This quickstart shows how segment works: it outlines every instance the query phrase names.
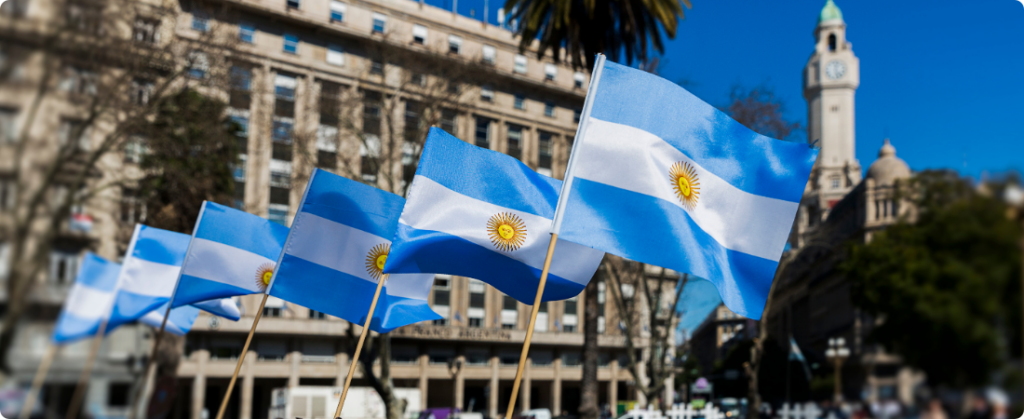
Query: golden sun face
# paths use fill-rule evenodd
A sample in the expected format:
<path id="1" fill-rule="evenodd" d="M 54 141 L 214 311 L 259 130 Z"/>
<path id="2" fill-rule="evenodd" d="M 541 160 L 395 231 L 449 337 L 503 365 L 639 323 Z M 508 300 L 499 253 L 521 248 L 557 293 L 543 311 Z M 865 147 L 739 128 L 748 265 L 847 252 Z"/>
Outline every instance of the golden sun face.
<path id="1" fill-rule="evenodd" d="M 674 190 L 677 197 L 688 210 L 693 211 L 697 203 L 700 192 L 700 183 L 696 172 L 693 166 L 687 162 L 677 162 L 670 167 L 670 179 Z"/>
<path id="2" fill-rule="evenodd" d="M 366 269 L 370 276 L 375 280 L 379 280 L 383 274 L 382 271 L 390 250 L 390 244 L 386 243 L 383 243 L 373 247 L 367 255 L 365 262 Z"/>
<path id="3" fill-rule="evenodd" d="M 273 275 L 274 265 L 273 263 L 266 263 L 259 266 L 256 272 L 255 281 L 257 285 L 261 291 L 265 291 L 269 285 Z"/>
<path id="4" fill-rule="evenodd" d="M 487 226 L 488 235 L 497 249 L 506 252 L 514 251 L 520 248 L 524 244 L 527 231 L 524 222 L 516 215 L 511 213 L 503 212 L 492 216 L 488 221 Z"/>

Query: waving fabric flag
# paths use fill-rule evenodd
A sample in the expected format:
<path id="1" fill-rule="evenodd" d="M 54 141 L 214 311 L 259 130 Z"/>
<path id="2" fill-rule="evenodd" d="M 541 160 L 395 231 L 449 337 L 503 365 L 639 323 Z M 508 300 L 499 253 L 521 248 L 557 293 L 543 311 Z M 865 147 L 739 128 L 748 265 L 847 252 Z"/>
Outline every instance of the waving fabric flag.
<path id="1" fill-rule="evenodd" d="M 399 196 L 317 169 L 312 175 L 294 220 L 269 289 L 269 295 L 360 324 L 364 323 L 388 254 L 404 201 Z M 371 330 L 383 333 L 408 324 L 441 318 L 426 303 L 433 280 L 433 275 L 390 275 L 384 285 L 371 322 Z"/>
<path id="2" fill-rule="evenodd" d="M 508 295 L 527 304 L 533 304 L 550 238 L 550 230 L 562 182 L 537 173 L 515 158 L 468 144 L 437 128 L 431 128 L 399 223 L 392 250 L 384 270 L 388 273 L 438 273 L 471 277 L 488 283 Z M 562 240 L 558 240 L 542 301 L 567 299 L 579 294 L 595 273 L 603 256 L 603 252 Z"/>
<path id="3" fill-rule="evenodd" d="M 165 331 L 181 336 L 188 333 L 197 317 L 200 310 L 193 306 L 185 306 L 172 309 L 165 327 Z M 150 312 L 140 318 L 140 322 L 158 328 L 161 326 L 169 302 Z"/>
<path id="4" fill-rule="evenodd" d="M 179 284 L 172 306 L 177 307 L 214 299 L 265 292 L 288 234 L 288 228 L 258 216 L 214 203 L 204 202 L 183 265 Z"/>
<path id="5" fill-rule="evenodd" d="M 735 313 L 754 319 L 759 319 L 817 152 L 806 145 L 775 140 L 751 131 L 677 85 L 659 77 L 600 59 L 572 157 L 559 211 L 563 215 L 552 231 L 561 238 L 627 258 L 701 276 L 715 284 L 725 304 Z"/>
<path id="6" fill-rule="evenodd" d="M 69 292 L 55 327 L 53 338 L 53 342 L 57 344 L 65 344 L 81 339 L 95 336 L 104 318 L 109 316 L 116 293 L 118 276 L 121 269 L 121 265 L 102 258 L 88 251 L 83 258 L 78 274 Z M 107 331 L 112 330 L 108 325 Z"/>

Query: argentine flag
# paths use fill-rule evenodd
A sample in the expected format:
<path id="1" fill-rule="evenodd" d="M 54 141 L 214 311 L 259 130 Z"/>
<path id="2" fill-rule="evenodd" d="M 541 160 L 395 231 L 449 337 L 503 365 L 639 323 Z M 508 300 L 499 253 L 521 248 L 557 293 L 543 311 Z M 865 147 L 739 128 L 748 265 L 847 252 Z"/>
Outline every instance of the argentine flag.
<path id="1" fill-rule="evenodd" d="M 79 271 L 66 299 L 62 310 L 55 327 L 53 338 L 54 344 L 64 344 L 86 338 L 90 338 L 96 335 L 103 320 L 109 316 L 117 291 L 117 283 L 121 265 L 87 252 L 82 259 Z M 107 331 L 112 329 L 108 324 Z"/>
<path id="2" fill-rule="evenodd" d="M 185 306 L 172 309 L 165 326 L 165 331 L 169 332 L 178 336 L 182 336 L 188 333 L 197 317 L 200 310 L 193 306 Z M 150 326 L 158 328 L 163 324 L 163 320 L 167 308 L 168 302 L 140 318 L 139 321 Z"/>
<path id="3" fill-rule="evenodd" d="M 437 128 L 431 128 L 399 222 L 391 254 L 384 269 L 385 273 L 437 273 L 471 277 L 490 284 L 504 293 L 526 304 L 533 305 L 550 238 L 550 230 L 562 182 L 537 173 L 515 158 L 468 144 Z M 603 252 L 559 239 L 555 250 L 542 301 L 567 299 L 579 294 L 594 275 L 603 257 Z"/>
<path id="4" fill-rule="evenodd" d="M 817 152 L 806 145 L 772 139 L 753 132 L 675 84 L 653 75 L 603 60 L 598 61 L 567 173 L 553 232 L 562 238 L 630 259 L 693 274 L 714 282 L 726 306 L 740 315 L 759 320 Z"/>
<path id="5" fill-rule="evenodd" d="M 140 319 L 145 315 L 169 302 L 174 292 L 183 261 L 190 241 L 189 235 L 160 229 L 139 224 L 136 227 L 124 258 L 118 282 L 119 289 L 109 324 L 113 327 Z M 241 317 L 236 305 L 219 303 L 208 303 L 203 307 L 213 314 L 237 321 Z"/>
<path id="6" fill-rule="evenodd" d="M 386 260 L 404 202 L 401 197 L 315 168 L 306 189 L 269 287 L 269 295 L 359 324 L 364 323 Z M 433 282 L 433 275 L 416 274 L 412 275 L 390 275 L 384 285 L 370 324 L 371 330 L 384 333 L 409 324 L 442 318 L 428 307 L 427 299 Z"/>
<path id="7" fill-rule="evenodd" d="M 200 306 L 199 302 L 227 297 L 265 292 L 288 234 L 288 228 L 258 216 L 211 202 L 204 202 L 182 267 L 180 280 L 172 306 L 177 307 L 189 304 Z"/>

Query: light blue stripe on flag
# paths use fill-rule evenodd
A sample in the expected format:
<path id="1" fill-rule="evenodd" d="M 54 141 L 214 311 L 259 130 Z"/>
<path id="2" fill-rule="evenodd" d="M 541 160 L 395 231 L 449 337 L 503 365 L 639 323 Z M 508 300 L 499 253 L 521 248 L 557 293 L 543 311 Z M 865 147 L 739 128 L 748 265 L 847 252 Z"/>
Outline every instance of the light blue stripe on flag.
<path id="1" fill-rule="evenodd" d="M 166 331 L 179 336 L 187 334 L 192 327 L 197 317 L 200 310 L 192 306 L 185 306 L 172 309 L 166 323 L 165 328 Z M 167 307 L 169 303 L 165 303 L 156 309 L 144 315 L 139 321 L 153 327 L 159 328 L 163 322 Z"/>
<path id="2" fill-rule="evenodd" d="M 204 202 L 182 270 L 180 282 L 172 305 L 178 307 L 208 300 L 264 292 L 269 281 L 289 230 L 281 225 L 255 215 L 211 202 Z"/>
<path id="3" fill-rule="evenodd" d="M 96 334 L 103 319 L 109 315 L 116 291 L 116 285 L 121 265 L 102 258 L 88 251 L 82 259 L 79 271 L 65 301 L 63 308 L 56 324 L 53 336 L 53 342 L 57 344 L 64 344 L 81 339 L 91 337 Z"/>
<path id="4" fill-rule="evenodd" d="M 389 250 L 404 200 L 399 196 L 317 169 L 311 177 L 296 215 L 269 290 L 270 295 L 359 324 L 364 323 Z M 416 322 L 440 319 L 428 306 L 427 300 L 434 275 L 390 275 L 384 285 L 370 324 L 371 330 L 382 333 Z"/>
<path id="5" fill-rule="evenodd" d="M 550 229 L 562 182 L 539 174 L 512 157 L 468 144 L 437 128 L 431 128 L 399 224 L 398 232 L 384 272 L 395 273 L 438 273 L 471 277 L 486 282 L 508 295 L 527 304 L 533 304 L 550 238 Z M 593 276 L 604 253 L 574 243 L 558 240 L 542 301 L 562 300 L 578 295 Z"/>
<path id="6" fill-rule="evenodd" d="M 597 70 L 591 114 L 584 114 L 580 135 L 570 160 L 571 182 L 566 191 L 562 222 L 558 237 L 634 260 L 694 274 L 715 283 L 725 304 L 735 313 L 756 319 L 760 317 L 817 151 L 805 145 L 780 141 L 756 134 L 673 83 L 647 73 L 601 60 L 605 64 Z"/>

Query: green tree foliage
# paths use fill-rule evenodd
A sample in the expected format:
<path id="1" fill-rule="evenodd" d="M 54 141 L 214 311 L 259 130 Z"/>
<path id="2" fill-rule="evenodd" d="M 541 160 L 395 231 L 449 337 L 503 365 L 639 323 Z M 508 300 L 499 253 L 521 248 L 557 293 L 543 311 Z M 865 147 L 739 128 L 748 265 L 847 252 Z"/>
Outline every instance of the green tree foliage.
<path id="1" fill-rule="evenodd" d="M 202 95 L 193 90 L 186 89 L 167 99 L 152 122 L 145 125 L 138 131 L 145 140 L 148 151 L 140 164 L 146 175 L 140 182 L 141 197 L 145 197 L 148 210 L 147 225 L 179 232 L 191 232 L 203 200 L 229 205 L 233 199 L 234 185 L 233 173 L 239 151 L 238 126 L 225 117 L 226 104 Z"/>
<path id="2" fill-rule="evenodd" d="M 524 51 L 536 40 L 541 41 L 537 57 L 543 57 L 550 49 L 556 61 L 562 60 L 562 47 L 574 68 L 592 68 L 595 55 L 604 52 L 612 61 L 618 61 L 621 52 L 627 63 L 649 61 L 649 48 L 653 47 L 659 54 L 663 52 L 662 32 L 671 39 L 675 37 L 678 22 L 683 18 L 683 6 L 692 7 L 688 0 L 506 0 L 505 9 L 511 19 L 518 21 L 515 30 L 520 39 L 520 50 Z"/>
<path id="3" fill-rule="evenodd" d="M 905 363 L 925 371 L 932 385 L 973 386 L 984 384 L 1006 359 L 1009 348 L 1007 344 L 1016 341 L 1020 312 L 1020 229 L 1016 223 L 1008 218 L 1005 205 L 997 199 L 978 192 L 969 182 L 950 172 L 925 172 L 916 176 L 903 191 L 911 191 L 920 214 L 914 223 L 901 222 L 876 235 L 870 243 L 851 245 L 848 260 L 840 267 L 853 282 L 855 303 L 882 321 L 870 336 L 889 350 L 901 355 Z"/>

